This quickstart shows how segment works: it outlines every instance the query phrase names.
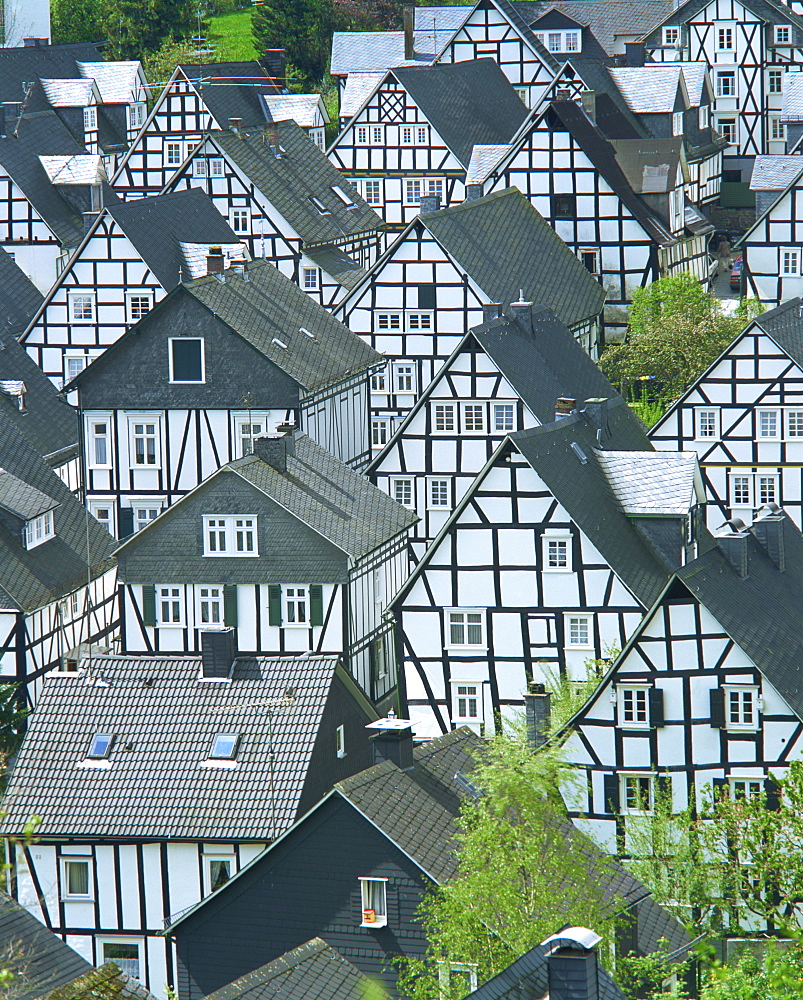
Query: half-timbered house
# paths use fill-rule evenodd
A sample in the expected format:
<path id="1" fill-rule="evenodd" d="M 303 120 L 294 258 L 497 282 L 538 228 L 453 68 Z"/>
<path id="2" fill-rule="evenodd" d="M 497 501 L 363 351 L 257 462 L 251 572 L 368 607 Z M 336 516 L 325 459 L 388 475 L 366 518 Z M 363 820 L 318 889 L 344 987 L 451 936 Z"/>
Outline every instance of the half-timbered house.
<path id="1" fill-rule="evenodd" d="M 330 308 L 373 262 L 384 248 L 384 225 L 381 218 L 293 120 L 253 129 L 240 128 L 212 132 L 195 148 L 170 180 L 166 191 L 202 188 L 255 258 L 266 258 L 315 299 Z M 323 266 L 333 253 L 335 275 Z"/>
<path id="2" fill-rule="evenodd" d="M 686 0 L 642 37 L 652 60 L 660 62 L 703 61 L 710 67 L 714 86 L 714 127 L 730 145 L 724 150 L 725 180 L 748 182 L 756 155 L 785 152 L 785 136 L 782 118 L 782 98 L 786 76 L 803 61 L 803 19 L 789 5 L 760 0 Z"/>
<path id="3" fill-rule="evenodd" d="M 377 714 L 333 655 L 271 659 L 237 658 L 236 648 L 223 651 L 212 642 L 203 655 L 171 657 L 99 657 L 84 660 L 77 675 L 48 677 L 20 753 L 5 799 L 4 835 L 17 837 L 29 821 L 32 801 L 37 803 L 39 834 L 34 845 L 20 838 L 13 854 L 15 897 L 92 964 L 115 961 L 163 1000 L 177 979 L 171 947 L 160 934 L 166 917 L 198 903 L 236 874 L 321 798 L 336 782 L 366 767 L 372 757 L 365 727 Z"/>
<path id="4" fill-rule="evenodd" d="M 767 199 L 756 199 L 764 208 L 754 224 L 738 242 L 743 256 L 743 274 L 748 294 L 753 295 L 766 305 L 773 307 L 803 294 L 803 230 L 799 216 L 799 206 L 803 192 L 803 169 L 796 154 L 788 157 L 772 157 L 772 161 L 782 161 L 781 169 L 773 169 L 769 183 L 782 184 L 781 190 L 769 190 Z M 759 178 L 763 173 L 764 164 L 760 164 Z"/>
<path id="5" fill-rule="evenodd" d="M 279 91 L 265 68 L 258 62 L 223 62 L 201 65 L 181 65 L 177 67 L 146 119 L 130 149 L 121 161 L 112 183 L 125 200 L 160 193 L 176 170 L 208 131 L 227 127 L 232 124 L 246 126 L 261 125 L 271 120 L 263 100 L 263 96 L 274 95 Z"/>
<path id="6" fill-rule="evenodd" d="M 30 703 L 35 701 L 45 675 L 50 671 L 67 672 L 74 669 L 80 654 L 91 646 L 109 648 L 118 636 L 119 622 L 115 567 L 110 555 L 115 544 L 105 529 L 91 518 L 70 490 L 39 454 L 34 444 L 36 422 L 44 416 L 44 408 L 37 406 L 37 417 L 20 409 L 21 394 L 8 394 L 5 381 L 0 396 L 0 612 L 0 675 L 4 682 L 19 682 Z M 56 420 L 51 431 L 55 442 L 64 435 Z"/>
<path id="7" fill-rule="evenodd" d="M 708 239 L 713 229 L 685 197 L 685 181 L 679 151 L 680 140 L 631 139 L 609 141 L 595 124 L 593 99 L 583 107 L 569 99 L 556 101 L 532 114 L 530 123 L 507 148 L 476 148 L 467 180 L 485 194 L 511 186 L 517 187 L 605 288 L 605 341 L 616 342 L 624 336 L 632 291 L 666 274 L 692 272 L 703 282 L 709 275 Z"/>
<path id="8" fill-rule="evenodd" d="M 797 155 L 760 155 L 755 158 L 750 181 L 750 190 L 755 192 L 757 218 L 763 216 L 785 190 L 789 184 L 795 180 L 801 172 L 801 163 Z"/>
<path id="9" fill-rule="evenodd" d="M 456 821 L 462 803 L 470 799 L 472 788 L 469 776 L 482 742 L 465 727 L 414 748 L 409 721 L 388 717 L 371 724 L 376 765 L 336 784 L 331 793 L 245 870 L 233 877 L 219 892 L 170 922 L 166 932 L 176 943 L 178 991 L 186 1000 L 197 1000 L 317 935 L 365 974 L 380 982 L 392 998 L 398 996 L 393 958 L 401 954 L 412 958 L 423 957 L 426 945 L 417 908 L 429 889 L 446 883 L 458 872 L 455 847 Z M 605 912 L 629 909 L 640 953 L 649 952 L 663 934 L 675 949 L 683 950 L 690 940 L 679 924 L 655 902 L 645 886 L 576 832 L 557 808 L 553 814 L 557 834 L 565 836 L 567 850 L 584 856 L 590 874 L 601 882 Z M 452 974 L 452 989 L 466 981 L 466 967 L 444 965 L 444 979 Z M 237 948 L 214 949 L 224 930 L 237 940 Z M 563 906 L 559 876 L 556 872 L 555 908 Z"/>
<path id="10" fill-rule="evenodd" d="M 116 551 L 120 569 L 120 596 L 124 619 L 122 647 L 126 653 L 185 653 L 200 650 L 204 630 L 236 626 L 238 649 L 262 655 L 336 654 L 373 702 L 396 706 L 397 677 L 386 607 L 407 573 L 407 532 L 416 517 L 302 434 L 254 440 L 252 454 L 223 467 L 197 488 L 130 537 Z"/>
<path id="11" fill-rule="evenodd" d="M 710 529 L 717 529 L 727 519 L 737 517 L 749 524 L 756 510 L 771 502 L 782 505 L 794 523 L 803 524 L 803 304 L 798 297 L 756 318 L 745 329 L 649 432 L 653 445 L 658 449 L 697 452 L 708 498 L 707 516 Z"/>
<path id="12" fill-rule="evenodd" d="M 520 713 L 530 681 L 553 687 L 561 676 L 577 681 L 588 679 L 590 664 L 621 648 L 674 570 L 686 557 L 686 547 L 695 530 L 693 511 L 704 499 L 695 457 L 652 452 L 640 423 L 622 400 L 588 400 L 579 411 L 549 424 L 514 433 L 499 446 L 391 603 L 396 623 L 397 661 L 404 666 L 405 700 L 419 736 L 429 736 L 461 724 L 491 733 L 498 718 Z"/>
<path id="13" fill-rule="evenodd" d="M 94 515 L 121 539 L 138 530 L 226 463 L 251 453 L 254 438 L 279 433 L 287 425 L 298 427 L 338 459 L 360 469 L 369 461 L 369 375 L 383 359 L 266 262 L 254 262 L 238 273 L 232 270 L 179 286 L 166 300 L 68 385 L 76 390 L 83 428 L 83 480 L 85 501 Z"/>
<path id="14" fill-rule="evenodd" d="M 567 725 L 566 756 L 585 777 L 564 794 L 581 826 L 613 850 L 627 850 L 627 829 L 653 810 L 660 781 L 675 810 L 704 807 L 724 788 L 735 796 L 757 796 L 776 787 L 767 780 L 771 773 L 779 775 L 803 754 L 803 711 L 799 683 L 799 610 L 803 594 L 803 540 L 798 529 L 777 509 L 764 511 L 749 529 L 721 532 L 706 551 L 677 571 L 585 706 Z"/>
<path id="15" fill-rule="evenodd" d="M 498 145 L 510 142 L 526 117 L 527 109 L 497 64 L 491 59 L 421 67 L 399 67 L 389 71 L 366 98 L 327 152 L 331 162 L 359 187 L 364 198 L 381 212 L 386 223 L 397 231 L 419 215 L 421 196 L 437 196 L 444 207 L 462 202 L 465 196 L 465 177 L 475 145 Z"/>
<path id="16" fill-rule="evenodd" d="M 438 534 L 452 512 L 507 434 L 554 421 L 557 397 L 578 400 L 611 398 L 617 395 L 609 382 L 564 326 L 547 308 L 523 302 L 513 303 L 507 311 L 491 305 L 485 307 L 486 321 L 469 331 L 420 396 L 413 409 L 367 469 L 372 481 L 396 500 L 415 511 L 420 519 L 411 532 L 412 551 L 417 557 Z"/>
<path id="17" fill-rule="evenodd" d="M 321 94 L 278 94 L 264 96 L 264 102 L 272 120 L 277 123 L 290 120 L 294 121 L 301 127 L 316 146 L 322 151 L 326 150 L 325 129 L 331 122 Z"/>
<path id="18" fill-rule="evenodd" d="M 59 387 L 117 340 L 182 280 L 206 274 L 208 252 L 213 247 L 227 259 L 244 259 L 246 248 L 202 191 L 190 190 L 126 203 L 113 204 L 91 214 L 88 230 L 20 340 L 42 369 Z"/>
<path id="19" fill-rule="evenodd" d="M 470 328 L 482 322 L 484 304 L 514 302 L 521 298 L 548 306 L 588 352 L 594 352 L 599 342 L 599 320 L 605 292 L 518 190 L 511 189 L 447 209 L 437 210 L 437 201 L 403 232 L 357 286 L 345 298 L 337 313 L 346 325 L 388 358 L 386 371 L 377 373 L 372 382 L 372 437 L 377 446 L 385 443 L 397 425 Z"/>

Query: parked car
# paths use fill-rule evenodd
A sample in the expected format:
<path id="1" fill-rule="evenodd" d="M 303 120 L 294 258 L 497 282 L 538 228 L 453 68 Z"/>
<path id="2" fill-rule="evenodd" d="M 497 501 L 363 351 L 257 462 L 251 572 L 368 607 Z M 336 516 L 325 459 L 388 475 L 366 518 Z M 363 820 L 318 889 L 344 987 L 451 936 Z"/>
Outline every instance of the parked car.
<path id="1" fill-rule="evenodd" d="M 741 258 L 734 261 L 730 273 L 729 282 L 731 290 L 741 290 L 743 261 Z"/>

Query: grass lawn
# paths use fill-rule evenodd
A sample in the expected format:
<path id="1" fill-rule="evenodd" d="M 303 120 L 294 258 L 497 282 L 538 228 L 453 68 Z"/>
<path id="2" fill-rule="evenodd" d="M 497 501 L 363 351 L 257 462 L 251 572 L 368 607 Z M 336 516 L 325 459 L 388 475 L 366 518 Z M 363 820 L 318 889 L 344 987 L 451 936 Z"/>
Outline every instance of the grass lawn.
<path id="1" fill-rule="evenodd" d="M 254 45 L 251 27 L 251 9 L 243 11 L 238 11 L 210 18 L 208 36 L 209 46 L 215 48 L 221 61 L 247 61 L 259 58 Z"/>

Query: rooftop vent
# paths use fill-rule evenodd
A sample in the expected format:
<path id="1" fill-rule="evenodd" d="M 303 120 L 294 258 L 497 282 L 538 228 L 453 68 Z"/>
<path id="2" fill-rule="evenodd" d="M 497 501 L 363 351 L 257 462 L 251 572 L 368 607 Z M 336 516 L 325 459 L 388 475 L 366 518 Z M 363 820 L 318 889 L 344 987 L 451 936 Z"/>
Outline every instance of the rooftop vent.
<path id="1" fill-rule="evenodd" d="M 389 760 L 396 764 L 402 770 L 407 770 L 413 767 L 413 742 L 412 725 L 410 720 L 396 718 L 391 709 L 386 718 L 366 725 L 367 730 L 377 730 L 371 737 L 374 753 L 374 764 Z"/>

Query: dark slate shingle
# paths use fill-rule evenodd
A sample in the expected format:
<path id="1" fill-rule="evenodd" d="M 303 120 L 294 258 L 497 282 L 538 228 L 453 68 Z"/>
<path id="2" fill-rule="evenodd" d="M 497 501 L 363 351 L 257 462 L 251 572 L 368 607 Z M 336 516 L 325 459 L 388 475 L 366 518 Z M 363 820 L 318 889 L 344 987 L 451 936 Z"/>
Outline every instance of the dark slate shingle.
<path id="1" fill-rule="evenodd" d="M 275 94 L 279 92 L 269 77 L 264 67 L 257 61 L 242 62 L 227 62 L 203 64 L 181 64 L 179 68 L 195 87 L 220 128 L 228 126 L 230 119 L 238 119 L 243 126 L 257 125 L 266 122 L 264 108 L 260 100 L 260 94 Z"/>

